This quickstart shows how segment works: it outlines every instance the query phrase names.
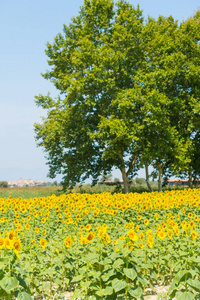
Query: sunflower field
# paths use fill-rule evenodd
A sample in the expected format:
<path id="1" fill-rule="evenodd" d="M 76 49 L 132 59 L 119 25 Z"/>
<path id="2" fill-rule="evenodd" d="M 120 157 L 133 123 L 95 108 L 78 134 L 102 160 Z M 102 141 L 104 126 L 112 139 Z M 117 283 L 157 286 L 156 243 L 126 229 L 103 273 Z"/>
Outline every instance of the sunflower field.
<path id="1" fill-rule="evenodd" d="M 0 198 L 0 223 L 1 227 L 0 244 L 0 298 L 25 300 L 34 299 L 61 299 L 68 290 L 74 299 L 142 299 L 147 289 L 154 291 L 155 285 L 170 285 L 168 292 L 168 299 L 199 299 L 200 295 L 200 190 L 196 189 L 188 190 L 148 193 L 112 194 L 107 192 L 100 194 L 70 194 L 66 195 L 24 199 L 20 198 Z"/>

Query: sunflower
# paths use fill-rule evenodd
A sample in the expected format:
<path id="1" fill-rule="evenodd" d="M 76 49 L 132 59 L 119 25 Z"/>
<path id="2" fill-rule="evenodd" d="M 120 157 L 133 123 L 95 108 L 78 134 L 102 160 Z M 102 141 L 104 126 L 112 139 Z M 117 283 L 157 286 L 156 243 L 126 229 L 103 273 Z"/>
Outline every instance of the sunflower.
<path id="1" fill-rule="evenodd" d="M 0 237 L 0 249 L 2 249 L 4 247 L 5 243 L 5 242 L 4 238 Z"/>
<path id="2" fill-rule="evenodd" d="M 138 224 L 135 228 L 135 229 L 138 233 L 139 230 L 139 228 Z"/>
<path id="3" fill-rule="evenodd" d="M 128 236 L 130 240 L 135 241 L 139 238 L 138 237 L 134 230 L 132 229 L 130 229 L 127 233 Z"/>
<path id="4" fill-rule="evenodd" d="M 76 217 L 77 220 L 81 220 L 81 215 L 79 214 L 77 214 Z"/>
<path id="5" fill-rule="evenodd" d="M 12 231 L 11 230 L 8 234 L 8 238 L 11 240 L 15 239 L 14 238 L 14 232 Z"/>
<path id="6" fill-rule="evenodd" d="M 67 237 L 66 239 L 65 237 L 64 243 L 67 248 L 70 246 L 71 246 L 72 242 L 72 238 L 71 237 Z"/>
<path id="7" fill-rule="evenodd" d="M 86 230 L 89 231 L 90 231 L 91 227 L 90 223 L 89 225 L 88 223 L 85 227 Z"/>
<path id="8" fill-rule="evenodd" d="M 19 223 L 18 219 L 16 217 L 14 220 L 14 224 L 17 226 Z"/>
<path id="9" fill-rule="evenodd" d="M 87 242 L 87 239 L 86 238 L 82 236 L 80 239 L 80 244 L 83 245 Z"/>
<path id="10" fill-rule="evenodd" d="M 108 229 L 107 223 L 106 225 L 105 222 L 102 226 L 103 229 L 106 230 Z"/>
<path id="11" fill-rule="evenodd" d="M 197 234 L 196 231 L 192 231 L 191 233 L 193 241 L 194 240 L 197 238 Z"/>
<path id="12" fill-rule="evenodd" d="M 144 247 L 143 243 L 140 243 L 139 246 L 141 249 Z"/>
<path id="13" fill-rule="evenodd" d="M 47 244 L 47 243 L 46 239 L 42 238 L 40 240 L 40 245 L 44 250 L 45 248 Z"/>
<path id="14" fill-rule="evenodd" d="M 144 233 L 142 232 L 140 232 L 139 237 L 141 241 L 142 241 L 144 237 Z"/>
<path id="15" fill-rule="evenodd" d="M 6 238 L 5 241 L 5 245 L 7 249 L 12 249 L 13 245 L 12 246 L 12 241 L 8 238 Z"/>
<path id="16" fill-rule="evenodd" d="M 21 249 L 21 244 L 20 240 L 14 240 L 12 244 L 13 244 L 13 248 L 18 251 Z"/>
<path id="17" fill-rule="evenodd" d="M 87 235 L 86 237 L 87 241 L 92 241 L 95 235 L 94 234 L 91 230 Z"/>
<path id="18" fill-rule="evenodd" d="M 27 230 L 30 230 L 30 224 L 28 222 L 25 226 L 26 231 Z"/>
<path id="19" fill-rule="evenodd" d="M 173 234 L 173 233 L 172 229 L 168 229 L 167 234 L 169 239 L 171 239 Z"/>
<path id="20" fill-rule="evenodd" d="M 160 230 L 159 230 L 157 234 L 160 239 L 164 239 L 166 237 L 166 233 L 164 231 Z"/>
<path id="21" fill-rule="evenodd" d="M 189 212 L 191 213 L 188 213 L 188 217 L 191 218 L 193 217 L 193 213 Z"/>
<path id="22" fill-rule="evenodd" d="M 21 210 L 22 213 L 25 213 L 26 212 L 26 208 L 24 207 L 22 207 Z"/>

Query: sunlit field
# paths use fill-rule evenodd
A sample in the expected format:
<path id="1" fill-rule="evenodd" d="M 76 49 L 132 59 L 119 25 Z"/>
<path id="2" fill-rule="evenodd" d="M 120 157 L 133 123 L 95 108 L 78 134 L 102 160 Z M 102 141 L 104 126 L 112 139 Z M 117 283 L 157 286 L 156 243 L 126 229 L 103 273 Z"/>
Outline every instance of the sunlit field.
<path id="1" fill-rule="evenodd" d="M 200 271 L 200 218 L 199 214 L 200 204 L 200 189 L 188 190 L 148 193 L 112 194 L 107 192 L 100 194 L 83 194 L 77 193 L 57 196 L 35 197 L 25 199 L 21 197 L 16 198 L 8 197 L 0 198 L 0 219 L 1 225 L 0 248 L 0 298 L 35 299 L 65 299 L 66 292 L 70 292 L 74 299 L 141 299 L 147 290 L 154 290 L 155 285 L 170 285 L 168 298 L 185 299 L 199 299 L 200 283 L 199 279 Z"/>
<path id="2" fill-rule="evenodd" d="M 8 198 L 10 196 L 16 198 L 26 198 L 41 197 L 45 197 L 49 196 L 53 194 L 58 195 L 61 193 L 62 187 L 52 186 L 43 187 L 39 186 L 40 187 L 23 187 L 5 188 L 0 188 L 0 198 L 4 198 L 4 197 Z"/>

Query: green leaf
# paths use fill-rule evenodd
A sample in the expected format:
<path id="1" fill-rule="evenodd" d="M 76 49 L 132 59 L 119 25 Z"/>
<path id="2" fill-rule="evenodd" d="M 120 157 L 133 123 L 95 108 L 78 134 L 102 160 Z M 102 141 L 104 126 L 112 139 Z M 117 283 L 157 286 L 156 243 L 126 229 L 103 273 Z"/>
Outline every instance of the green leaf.
<path id="1" fill-rule="evenodd" d="M 127 285 L 127 283 L 126 282 L 122 280 L 118 280 L 116 277 L 112 282 L 112 285 L 115 291 L 116 292 L 120 291 L 126 287 Z"/>
<path id="2" fill-rule="evenodd" d="M 131 249 L 123 248 L 123 256 L 126 257 L 133 251 Z"/>
<path id="3" fill-rule="evenodd" d="M 27 285 L 24 279 L 20 277 L 17 279 L 19 280 L 19 284 L 25 288 L 26 290 L 27 286 Z"/>
<path id="4" fill-rule="evenodd" d="M 184 292 L 178 291 L 176 294 L 176 299 L 179 300 L 193 300 L 195 298 L 195 294 L 190 291 Z"/>
<path id="5" fill-rule="evenodd" d="M 97 291 L 96 294 L 101 297 L 105 296 L 105 292 L 104 294 L 105 290 L 106 289 L 101 289 Z"/>
<path id="6" fill-rule="evenodd" d="M 58 278 L 55 278 L 54 281 L 56 283 L 60 286 L 62 285 L 62 281 Z M 69 283 L 69 278 L 68 281 Z"/>
<path id="7" fill-rule="evenodd" d="M 158 278 L 156 274 L 154 273 L 156 272 L 152 272 L 151 275 L 154 279 L 157 283 Z"/>
<path id="8" fill-rule="evenodd" d="M 178 286 L 179 285 L 174 282 L 173 281 L 168 290 L 168 294 L 170 294 L 172 291 L 177 289 Z"/>
<path id="9" fill-rule="evenodd" d="M 137 280 L 145 287 L 147 286 L 148 282 L 145 278 L 138 276 Z"/>
<path id="10" fill-rule="evenodd" d="M 136 271 L 132 268 L 124 268 L 123 270 L 125 275 L 130 279 L 133 281 L 134 281 L 134 280 L 137 276 L 137 275 Z"/>
<path id="11" fill-rule="evenodd" d="M 69 279 L 68 278 L 64 278 L 64 281 L 67 286 L 69 283 Z"/>
<path id="12" fill-rule="evenodd" d="M 95 253 L 93 253 L 95 254 L 91 253 L 89 254 L 85 257 L 84 258 L 85 261 L 91 264 L 97 262 L 98 262 L 99 255 Z"/>
<path id="13" fill-rule="evenodd" d="M 89 272 L 88 271 L 88 276 L 91 277 L 99 279 L 101 275 L 101 273 L 102 272 L 93 270 Z"/>
<path id="14" fill-rule="evenodd" d="M 114 269 L 113 269 L 109 270 L 109 271 L 102 275 L 102 280 L 106 282 L 107 281 L 111 278 L 109 277 L 111 277 L 117 273 L 118 272 Z"/>
<path id="15" fill-rule="evenodd" d="M 103 296 L 112 295 L 113 293 L 113 287 L 106 287 L 105 289 L 101 289 L 95 293 L 97 294 L 97 295 L 101 297 Z"/>
<path id="16" fill-rule="evenodd" d="M 76 282 L 80 281 L 85 277 L 83 275 L 79 275 L 75 277 L 74 277 L 71 282 Z"/>
<path id="17" fill-rule="evenodd" d="M 177 289 L 173 289 L 172 293 L 170 295 L 169 291 L 169 289 L 167 293 L 168 294 L 170 299 L 174 299 L 176 295 Z"/>
<path id="18" fill-rule="evenodd" d="M 73 269 L 73 265 L 69 263 L 67 263 L 64 265 L 67 269 L 72 270 Z"/>
<path id="19" fill-rule="evenodd" d="M 110 258 L 115 259 L 121 256 L 120 255 L 118 252 L 113 252 L 110 256 Z"/>
<path id="20" fill-rule="evenodd" d="M 119 258 L 120 259 L 118 259 L 114 262 L 113 267 L 115 269 L 124 264 L 124 261 L 123 260 Z"/>
<path id="21" fill-rule="evenodd" d="M 128 291 L 131 296 L 137 298 L 135 299 L 140 299 L 141 295 L 142 297 L 143 292 L 142 288 L 139 286 L 136 288 L 129 287 L 128 290 Z"/>
<path id="22" fill-rule="evenodd" d="M 174 281 L 177 285 L 178 284 L 182 281 L 184 281 L 188 278 L 192 278 L 192 275 L 190 271 L 186 270 L 181 270 L 183 271 L 179 271 L 174 278 L 173 282 Z"/>
<path id="23" fill-rule="evenodd" d="M 106 287 L 105 290 L 105 295 L 112 295 L 113 293 L 113 288 L 111 287 Z"/>
<path id="24" fill-rule="evenodd" d="M 191 287 L 195 289 L 195 291 L 200 292 L 200 281 L 196 279 L 188 279 L 187 282 Z"/>
<path id="25" fill-rule="evenodd" d="M 0 289 L 0 299 L 4 299 L 7 295 L 7 293 L 4 289 Z"/>
<path id="26" fill-rule="evenodd" d="M 41 286 L 42 290 L 46 291 L 50 289 L 50 282 L 42 282 L 42 285 Z"/>
<path id="27" fill-rule="evenodd" d="M 7 293 L 15 289 L 19 286 L 19 282 L 16 277 L 5 277 L 0 281 L 0 285 Z"/>
<path id="28" fill-rule="evenodd" d="M 30 294 L 26 293 L 28 292 L 22 291 L 24 292 L 19 292 L 17 295 L 17 299 L 20 300 L 33 300 L 33 299 Z"/>
<path id="29" fill-rule="evenodd" d="M 102 260 L 98 263 L 105 266 L 106 265 L 111 265 L 112 264 L 112 260 L 110 258 L 106 258 Z"/>
<path id="30" fill-rule="evenodd" d="M 84 289 L 88 289 L 89 285 L 90 287 L 91 282 L 87 281 L 88 282 L 83 282 L 83 280 L 80 284 L 83 290 Z"/>
<path id="31" fill-rule="evenodd" d="M 7 262 L 0 262 L 0 269 L 4 269 L 7 264 L 5 263 Z"/>
<path id="32" fill-rule="evenodd" d="M 72 297 L 72 299 L 76 299 L 80 297 L 84 296 L 81 290 L 77 289 L 74 293 Z"/>

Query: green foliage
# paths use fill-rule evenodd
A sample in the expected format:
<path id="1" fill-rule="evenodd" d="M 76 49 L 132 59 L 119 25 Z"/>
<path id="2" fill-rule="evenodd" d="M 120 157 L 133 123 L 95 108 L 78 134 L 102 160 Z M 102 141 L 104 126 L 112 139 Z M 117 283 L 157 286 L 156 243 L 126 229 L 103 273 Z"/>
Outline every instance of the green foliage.
<path id="1" fill-rule="evenodd" d="M 111 174 L 103 175 L 102 176 L 100 180 L 101 181 L 107 181 L 112 179 L 112 174 L 110 173 Z"/>
<path id="2" fill-rule="evenodd" d="M 23 278 L 23 274 L 19 274 L 19 263 L 15 254 L 8 250 L 6 252 L 1 250 L 2 252 L 0 262 L 1 267 L 0 276 L 0 298 L 7 299 L 12 299 L 15 295 L 15 298 L 22 300 L 29 300 L 33 299 L 31 295 L 31 292 L 29 288 Z"/>
<path id="3" fill-rule="evenodd" d="M 3 188 L 7 188 L 8 186 L 8 182 L 6 181 L 0 181 L 0 188 L 3 187 Z"/>
<path id="4" fill-rule="evenodd" d="M 115 3 L 111 0 L 85 0 L 77 17 L 73 18 L 69 25 L 64 25 L 63 33 L 58 34 L 52 44 L 48 43 L 46 51 L 50 68 L 43 76 L 54 84 L 60 94 L 56 99 L 52 99 L 49 94 L 36 96 L 36 105 L 46 109 L 47 115 L 40 124 L 35 124 L 36 139 L 39 146 L 43 147 L 47 155 L 47 163 L 49 167 L 49 177 L 53 178 L 58 174 L 63 174 L 63 187 L 66 188 L 91 177 L 95 184 L 102 173 L 109 174 L 114 166 L 121 170 L 125 193 L 130 191 L 129 181 L 137 172 L 142 165 L 153 165 L 158 175 L 158 189 L 162 190 L 162 177 L 164 173 L 185 174 L 199 175 L 198 161 L 199 153 L 199 132 L 200 124 L 199 120 L 200 108 L 199 104 L 200 52 L 200 28 L 199 11 L 191 18 L 180 24 L 171 17 L 167 18 L 160 16 L 157 20 L 150 18 L 144 22 L 141 10 L 122 0 Z"/>
<path id="5" fill-rule="evenodd" d="M 136 177 L 135 182 L 137 183 L 135 184 L 142 185 L 143 184 L 144 186 L 145 182 L 145 179 L 143 178 Z"/>

